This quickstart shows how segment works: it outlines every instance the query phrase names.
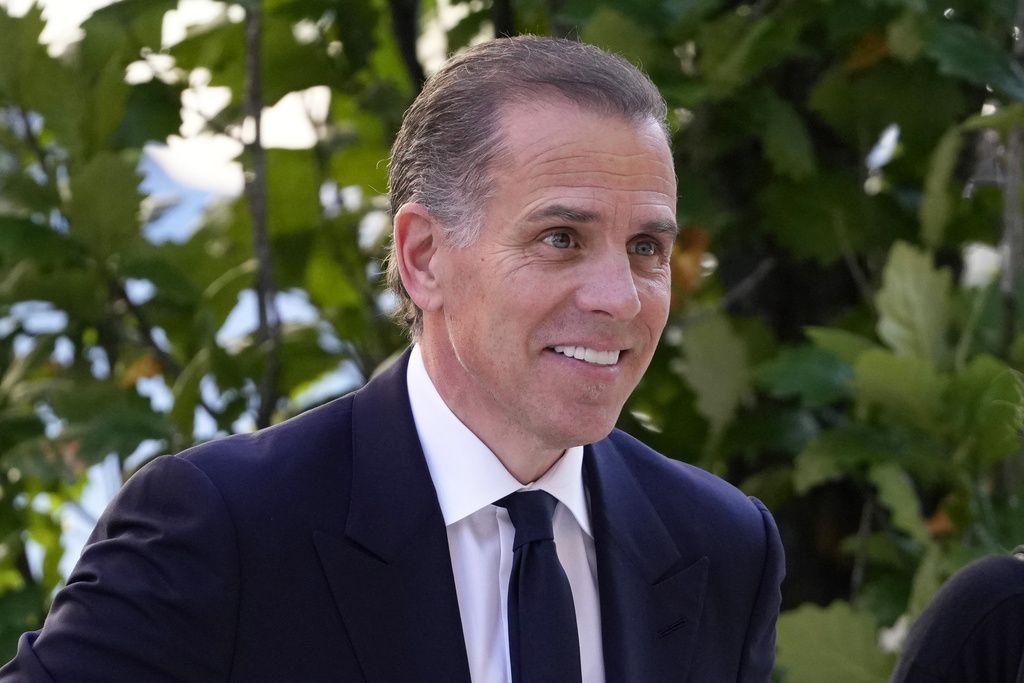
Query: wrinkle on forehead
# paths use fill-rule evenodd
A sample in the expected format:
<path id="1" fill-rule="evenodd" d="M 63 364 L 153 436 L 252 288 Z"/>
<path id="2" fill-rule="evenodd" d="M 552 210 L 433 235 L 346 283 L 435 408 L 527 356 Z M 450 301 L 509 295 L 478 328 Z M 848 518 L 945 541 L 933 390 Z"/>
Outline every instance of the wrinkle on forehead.
<path id="1" fill-rule="evenodd" d="M 561 207 L 560 211 L 591 212 L 602 223 L 626 224 L 657 232 L 675 232 L 676 181 L 671 152 L 656 121 L 638 122 L 581 110 L 575 105 L 550 102 L 505 110 L 503 124 L 503 145 L 507 161 L 493 171 L 493 182 L 505 199 L 489 205 L 499 211 L 504 220 L 524 225 L 537 223 L 527 218 L 552 206 Z M 583 223 L 588 222 L 565 215 L 563 219 Z"/>

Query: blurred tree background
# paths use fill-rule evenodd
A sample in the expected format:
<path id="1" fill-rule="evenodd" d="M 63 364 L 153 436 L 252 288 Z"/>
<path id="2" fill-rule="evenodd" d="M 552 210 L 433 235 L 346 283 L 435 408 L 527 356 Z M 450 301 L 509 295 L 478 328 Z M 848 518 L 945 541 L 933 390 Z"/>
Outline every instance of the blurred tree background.
<path id="1" fill-rule="evenodd" d="M 384 201 L 388 148 L 406 107 L 439 56 L 495 34 L 534 33 L 576 37 L 624 54 L 650 72 L 669 101 L 680 185 L 679 218 L 685 229 L 674 255 L 674 305 L 664 342 L 620 425 L 667 454 L 717 472 L 769 505 L 779 522 L 788 557 L 776 679 L 792 682 L 885 680 L 907 627 L 948 575 L 972 559 L 1024 543 L 1024 380 L 1024 222 L 1021 199 L 1024 113 L 1022 10 L 1013 0 L 466 0 L 269 0 L 221 4 L 174 42 L 161 32 L 174 0 L 122 0 L 98 10 L 82 24 L 82 38 L 56 55 L 38 40 L 46 22 L 38 7 L 13 16 L 0 8 L 0 541 L 0 658 L 11 656 L 19 632 L 38 627 L 61 576 L 62 520 L 78 509 L 90 466 L 105 462 L 126 477 L 157 452 L 173 452 L 212 435 L 274 423 L 359 385 L 405 344 L 390 321 L 380 270 L 388 235 Z M 206 201 L 186 221 L 173 196 L 142 180 L 153 172 L 153 148 L 181 136 L 235 140 L 245 190 Z M 264 109 L 303 92 L 310 143 L 287 150 L 258 135 Z M 246 306 L 253 324 L 228 338 L 225 323 Z M 205 93 L 218 93 L 217 106 L 182 107 Z M 173 238 L 156 233 L 171 220 Z"/>

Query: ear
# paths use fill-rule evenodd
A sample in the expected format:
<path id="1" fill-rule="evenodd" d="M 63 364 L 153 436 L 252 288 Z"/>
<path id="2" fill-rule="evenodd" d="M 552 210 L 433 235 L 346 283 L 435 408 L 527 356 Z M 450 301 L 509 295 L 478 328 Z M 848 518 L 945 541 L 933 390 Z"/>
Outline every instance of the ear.
<path id="1" fill-rule="evenodd" d="M 394 217 L 394 227 L 395 255 L 403 284 L 415 304 L 424 312 L 433 311 L 440 307 L 441 297 L 435 266 L 434 257 L 441 245 L 442 233 L 440 224 L 423 204 L 415 203 L 406 203 L 400 207 Z"/>

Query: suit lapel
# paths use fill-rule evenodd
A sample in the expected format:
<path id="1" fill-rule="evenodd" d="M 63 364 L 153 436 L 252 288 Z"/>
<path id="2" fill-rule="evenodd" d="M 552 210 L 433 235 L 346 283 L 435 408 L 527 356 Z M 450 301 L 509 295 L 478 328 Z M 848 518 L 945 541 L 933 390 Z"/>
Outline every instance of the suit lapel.
<path id="1" fill-rule="evenodd" d="M 353 396 L 352 488 L 344 538 L 321 532 L 314 533 L 314 541 L 343 621 L 367 681 L 405 681 L 429 679 L 469 683 L 469 670 L 444 522 L 416 432 L 406 389 L 407 352 L 388 370 Z"/>
<path id="2" fill-rule="evenodd" d="M 696 641 L 707 577 L 708 559 L 683 557 L 650 500 L 624 462 L 629 455 L 620 451 L 606 439 L 585 449 L 584 476 L 588 487 L 597 561 L 602 621 L 602 637 L 607 681 L 685 681 Z"/>

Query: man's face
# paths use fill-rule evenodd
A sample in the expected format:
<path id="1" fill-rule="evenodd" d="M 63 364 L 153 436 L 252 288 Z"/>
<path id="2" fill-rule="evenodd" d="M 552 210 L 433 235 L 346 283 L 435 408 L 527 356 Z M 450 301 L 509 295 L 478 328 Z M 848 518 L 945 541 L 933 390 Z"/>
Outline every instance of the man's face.
<path id="1" fill-rule="evenodd" d="M 587 112 L 558 100 L 508 108 L 502 120 L 509 156 L 493 173 L 493 196 L 487 204 L 481 236 L 468 248 L 441 246 L 433 257 L 441 294 L 440 307 L 426 315 L 423 341 L 432 375 L 442 396 L 460 419 L 500 456 L 505 448 L 534 448 L 552 452 L 601 439 L 611 431 L 625 402 L 649 364 L 667 318 L 670 298 L 670 255 L 675 233 L 676 186 L 671 156 L 662 132 L 654 121 L 639 124 Z"/>

